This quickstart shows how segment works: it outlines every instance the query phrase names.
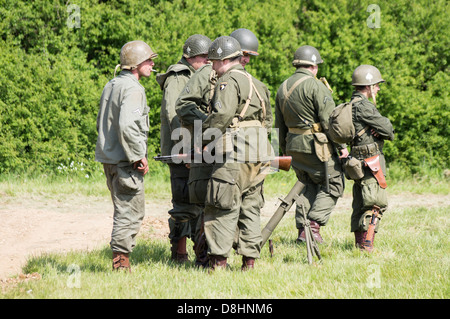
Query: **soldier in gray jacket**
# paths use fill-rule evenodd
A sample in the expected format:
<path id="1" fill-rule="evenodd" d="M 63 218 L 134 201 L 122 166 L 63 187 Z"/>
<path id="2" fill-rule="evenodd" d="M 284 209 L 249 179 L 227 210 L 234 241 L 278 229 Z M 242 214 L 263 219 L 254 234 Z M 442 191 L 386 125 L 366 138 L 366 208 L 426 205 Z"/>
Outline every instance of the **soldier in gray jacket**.
<path id="1" fill-rule="evenodd" d="M 100 101 L 97 123 L 98 138 L 96 143 L 95 160 L 102 163 L 114 206 L 114 218 L 110 244 L 113 254 L 113 270 L 126 269 L 130 271 L 129 255 L 135 246 L 135 238 L 140 228 L 145 211 L 144 175 L 148 172 L 147 149 L 147 141 L 149 128 L 148 109 L 144 87 L 138 82 L 141 78 L 150 76 L 154 65 L 153 59 L 158 56 L 144 41 L 130 41 L 123 46 L 120 53 L 120 63 L 116 68 L 120 67 L 123 71 L 105 85 Z"/>

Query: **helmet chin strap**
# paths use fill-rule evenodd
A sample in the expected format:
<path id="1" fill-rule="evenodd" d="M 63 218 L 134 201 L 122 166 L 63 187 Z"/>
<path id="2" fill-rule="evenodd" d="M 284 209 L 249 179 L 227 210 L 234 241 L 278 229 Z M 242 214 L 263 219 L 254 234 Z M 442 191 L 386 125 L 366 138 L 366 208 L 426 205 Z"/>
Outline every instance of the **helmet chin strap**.
<path id="1" fill-rule="evenodd" d="M 373 99 L 374 105 L 376 105 L 376 100 L 374 91 L 374 87 L 375 85 L 373 84 L 371 85 L 370 86 L 370 91 L 372 99 Z"/>
<path id="2" fill-rule="evenodd" d="M 118 69 L 119 69 L 121 65 L 119 64 L 117 64 L 114 71 L 114 77 L 116 77 L 116 73 Z"/>
<path id="3" fill-rule="evenodd" d="M 138 67 L 136 66 L 132 66 L 117 64 L 114 71 L 114 78 L 116 75 L 116 73 L 119 68 L 121 68 L 123 70 L 130 70 L 130 71 L 135 69 Z"/>

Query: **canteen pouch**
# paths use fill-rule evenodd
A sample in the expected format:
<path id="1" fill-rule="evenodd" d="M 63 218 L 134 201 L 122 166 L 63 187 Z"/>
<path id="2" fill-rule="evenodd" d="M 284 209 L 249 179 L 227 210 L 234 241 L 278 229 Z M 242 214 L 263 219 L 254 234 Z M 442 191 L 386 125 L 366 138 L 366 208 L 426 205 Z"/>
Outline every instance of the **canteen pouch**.
<path id="1" fill-rule="evenodd" d="M 376 179 L 381 188 L 385 189 L 387 186 L 386 180 L 382 170 L 381 167 L 379 159 L 379 155 L 376 155 L 371 157 L 364 160 L 365 165 L 369 168 Z"/>
<path id="2" fill-rule="evenodd" d="M 345 161 L 343 166 L 346 178 L 352 180 L 358 180 L 364 177 L 364 172 L 363 170 L 361 161 L 353 157 L 351 157 Z"/>
<path id="3" fill-rule="evenodd" d="M 325 133 L 315 132 L 317 133 L 313 133 L 314 139 L 314 144 L 316 156 L 318 157 L 320 161 L 324 162 L 328 161 L 328 160 L 331 156 L 332 151 L 330 142 L 328 144 L 328 139 Z"/>

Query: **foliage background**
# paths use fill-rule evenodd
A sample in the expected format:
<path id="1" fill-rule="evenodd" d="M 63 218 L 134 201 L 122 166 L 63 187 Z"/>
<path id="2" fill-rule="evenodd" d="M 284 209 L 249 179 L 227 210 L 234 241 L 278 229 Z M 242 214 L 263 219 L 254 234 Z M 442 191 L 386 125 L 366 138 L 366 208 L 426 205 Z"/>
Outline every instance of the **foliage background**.
<path id="1" fill-rule="evenodd" d="M 334 91 L 333 95 L 337 104 L 349 99 L 353 90 L 350 84 L 352 71 L 360 64 L 373 64 L 379 68 L 386 82 L 377 98 L 379 110 L 392 121 L 396 132 L 396 141 L 386 143 L 385 153 L 389 162 L 409 173 L 418 173 L 424 166 L 443 170 L 449 166 L 449 102 L 450 78 L 448 70 L 449 44 L 449 2 L 444 0 L 428 1 L 375 1 L 380 9 L 380 28 L 370 28 L 375 11 L 367 10 L 374 1 L 338 0 L 331 2 L 323 0 L 240 1 L 236 0 L 213 1 L 191 0 L 158 1 L 128 0 L 97 1 L 91 0 L 59 1 L 24 1 L 0 0 L 0 47 L 2 66 L 0 74 L 0 173 L 29 172 L 53 172 L 70 167 L 79 167 L 87 176 L 100 167 L 94 160 L 98 102 L 104 85 L 113 77 L 114 68 L 119 62 L 119 53 L 123 43 L 138 39 L 146 41 L 160 55 L 156 60 L 155 70 L 163 71 L 181 57 L 183 42 L 194 33 L 205 34 L 213 40 L 220 35 L 227 35 L 237 28 L 248 28 L 256 34 L 260 43 L 260 56 L 253 59 L 247 69 L 270 88 L 273 103 L 278 86 L 295 71 L 291 64 L 294 51 L 301 45 L 308 44 L 318 48 L 325 63 L 320 66 L 319 75 L 327 78 Z M 147 92 L 148 103 L 151 108 L 149 150 L 151 156 L 159 151 L 159 112 L 162 92 L 152 77 L 141 81 Z M 76 21 L 77 7 L 80 19 Z"/>

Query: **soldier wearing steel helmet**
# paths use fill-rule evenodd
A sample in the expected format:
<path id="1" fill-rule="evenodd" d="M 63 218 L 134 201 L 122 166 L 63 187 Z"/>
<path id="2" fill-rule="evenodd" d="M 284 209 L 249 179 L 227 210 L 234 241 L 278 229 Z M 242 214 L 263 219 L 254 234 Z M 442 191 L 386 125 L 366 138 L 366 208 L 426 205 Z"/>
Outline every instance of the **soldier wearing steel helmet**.
<path id="1" fill-rule="evenodd" d="M 148 171 L 147 150 L 147 142 L 149 127 L 148 108 L 144 88 L 138 81 L 143 77 L 150 77 L 157 54 L 145 42 L 137 40 L 126 43 L 121 49 L 120 56 L 120 63 L 115 67 L 122 70 L 119 75 L 108 82 L 104 87 L 100 101 L 97 123 L 98 138 L 96 143 L 95 160 L 102 163 L 114 206 L 114 218 L 110 244 L 113 254 L 113 269 L 130 269 L 129 255 L 135 246 L 135 238 L 140 228 L 145 211 L 144 176 Z"/>
<path id="2" fill-rule="evenodd" d="M 191 145 L 195 151 L 200 152 L 201 148 L 195 145 L 194 133 L 199 130 L 201 134 L 202 123 L 207 117 L 209 113 L 209 106 L 217 79 L 211 64 L 209 63 L 198 69 L 191 77 L 188 81 L 177 99 L 175 108 L 182 127 L 188 130 L 191 136 Z M 189 199 L 190 203 L 198 206 L 202 211 L 197 224 L 193 248 L 196 256 L 195 265 L 201 267 L 208 267 L 207 245 L 204 233 L 204 222 L 203 213 L 207 184 L 210 178 L 212 170 L 212 164 L 203 162 L 193 162 L 189 163 L 189 174 L 188 185 Z"/>
<path id="3" fill-rule="evenodd" d="M 257 56 L 259 55 L 258 51 L 259 43 L 257 38 L 255 34 L 251 31 L 247 29 L 243 28 L 239 28 L 231 33 L 230 36 L 236 39 L 240 43 L 242 52 L 243 52 L 243 56 L 240 59 L 240 63 L 244 68 L 250 61 L 251 56 Z"/>
<path id="4" fill-rule="evenodd" d="M 160 115 L 161 121 L 161 151 L 162 155 L 171 155 L 174 145 L 179 142 L 182 138 L 176 139 L 172 139 L 172 133 L 181 126 L 179 117 L 177 116 L 175 107 L 177 99 L 188 81 L 196 71 L 209 63 L 207 54 L 211 41 L 206 35 L 194 34 L 185 41 L 183 48 L 183 56 L 176 64 L 169 66 L 166 72 L 157 75 L 157 81 L 163 91 L 163 96 Z M 190 202 L 188 188 L 189 169 L 182 163 L 180 164 L 169 164 L 171 180 L 172 198 L 172 203 L 173 207 L 170 211 L 169 226 L 170 230 L 169 237 L 171 243 L 172 259 L 178 262 L 184 262 L 188 261 L 186 242 L 187 238 L 191 238 L 195 242 L 196 225 L 201 214 L 201 209 L 195 204 Z"/>
<path id="5" fill-rule="evenodd" d="M 371 252 L 373 249 L 373 239 L 371 242 L 365 240 L 374 209 L 376 209 L 378 214 L 378 219 L 376 223 L 375 232 L 377 232 L 379 227 L 379 220 L 387 208 L 387 200 L 386 187 L 384 179 L 386 172 L 385 158 L 383 152 L 384 140 L 394 140 L 394 129 L 389 119 L 381 115 L 376 106 L 376 97 L 380 88 L 379 84 L 385 82 L 382 77 L 380 71 L 375 67 L 371 65 L 360 65 L 354 71 L 352 75 L 352 84 L 355 88 L 351 98 L 353 102 L 352 109 L 352 118 L 357 134 L 351 145 L 351 156 L 361 161 L 372 158 L 374 163 L 378 163 L 375 170 L 382 171 L 378 174 L 374 175 L 370 166 L 363 166 L 364 176 L 360 179 L 354 181 L 353 192 L 353 201 L 352 205 L 353 211 L 351 218 L 351 230 L 355 235 L 355 245 L 362 250 Z M 372 97 L 373 103 L 368 100 Z"/>
<path id="6" fill-rule="evenodd" d="M 275 115 L 275 127 L 279 129 L 279 135 L 280 146 L 283 153 L 292 156 L 292 166 L 299 180 L 306 185 L 304 192 L 301 196 L 303 200 L 303 206 L 306 212 L 315 238 L 319 243 L 323 242 L 319 228 L 326 225 L 339 197 L 343 195 L 344 185 L 342 171 L 338 156 L 337 149 L 343 157 L 349 153 L 344 145 L 336 145 L 330 141 L 325 133 L 328 126 L 328 118 L 335 106 L 330 90 L 320 81 L 316 77 L 319 66 L 323 61 L 317 49 L 307 44 L 298 48 L 295 52 L 292 64 L 296 69 L 295 73 L 290 77 L 279 87 L 276 98 Z M 296 225 L 299 231 L 297 241 L 302 242 L 306 241 L 304 229 L 305 222 L 301 206 L 297 205 L 296 212 Z"/>
<path id="7" fill-rule="evenodd" d="M 210 113 L 203 123 L 203 134 L 202 145 L 206 145 L 205 150 L 215 154 L 212 173 L 207 187 L 204 216 L 205 220 L 205 231 L 211 268 L 225 267 L 234 241 L 237 227 L 239 228 L 239 244 L 236 248 L 236 253 L 242 255 L 242 270 L 254 268 L 255 259 L 259 258 L 261 246 L 260 209 L 264 205 L 263 195 L 264 169 L 270 156 L 270 144 L 267 140 L 267 128 L 271 128 L 272 118 L 270 103 L 270 94 L 266 86 L 246 72 L 240 62 L 242 54 L 239 42 L 231 36 L 223 36 L 215 39 L 209 50 L 209 58 L 218 77 L 210 105 L 211 109 Z M 213 131 L 221 133 L 214 140 L 209 133 Z M 251 143 L 242 136 L 246 136 L 259 142 Z M 262 143 L 266 139 L 266 145 Z"/>

